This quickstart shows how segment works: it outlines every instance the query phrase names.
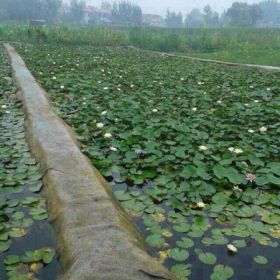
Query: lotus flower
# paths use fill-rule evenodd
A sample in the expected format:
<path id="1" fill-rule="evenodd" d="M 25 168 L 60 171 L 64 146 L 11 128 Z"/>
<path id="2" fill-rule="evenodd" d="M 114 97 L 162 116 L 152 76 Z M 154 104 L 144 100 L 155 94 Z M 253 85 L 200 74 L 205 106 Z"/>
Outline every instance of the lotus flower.
<path id="1" fill-rule="evenodd" d="M 252 181 L 253 183 L 256 178 L 254 174 L 253 174 L 250 173 L 246 175 L 246 180 L 247 180 L 252 183 Z"/>

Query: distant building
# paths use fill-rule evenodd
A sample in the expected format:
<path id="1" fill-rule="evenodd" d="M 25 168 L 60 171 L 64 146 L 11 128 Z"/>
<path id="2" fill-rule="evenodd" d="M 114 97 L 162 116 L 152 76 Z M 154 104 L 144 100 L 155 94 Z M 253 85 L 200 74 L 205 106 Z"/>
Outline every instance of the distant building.
<path id="1" fill-rule="evenodd" d="M 164 18 L 162 16 L 154 14 L 143 14 L 143 18 L 142 21 L 144 25 L 151 26 L 160 27 L 164 27 L 166 26 Z"/>
<path id="2" fill-rule="evenodd" d="M 86 24 L 111 24 L 112 22 L 112 16 L 111 11 L 96 7 L 92 6 L 87 6 L 85 10 L 84 9 L 84 14 L 83 23 Z"/>

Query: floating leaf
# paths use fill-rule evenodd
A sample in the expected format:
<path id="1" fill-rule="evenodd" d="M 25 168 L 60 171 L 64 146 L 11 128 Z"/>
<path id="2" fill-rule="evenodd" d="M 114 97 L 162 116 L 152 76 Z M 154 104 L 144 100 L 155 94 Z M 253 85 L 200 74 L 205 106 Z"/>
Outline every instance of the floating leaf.
<path id="1" fill-rule="evenodd" d="M 257 256 L 253 258 L 256 263 L 264 265 L 268 263 L 268 259 L 266 257 L 262 256 Z"/>

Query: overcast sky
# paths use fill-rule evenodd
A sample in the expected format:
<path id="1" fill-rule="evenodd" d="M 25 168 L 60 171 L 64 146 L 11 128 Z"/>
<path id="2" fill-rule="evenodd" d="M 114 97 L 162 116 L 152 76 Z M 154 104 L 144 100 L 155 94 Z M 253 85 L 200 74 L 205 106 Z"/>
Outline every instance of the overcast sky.
<path id="1" fill-rule="evenodd" d="M 139 4 L 142 8 L 144 13 L 154 13 L 158 14 L 165 15 L 167 9 L 184 12 L 184 14 L 188 13 L 192 9 L 196 7 L 202 9 L 205 5 L 210 4 L 214 10 L 221 12 L 225 9 L 231 6 L 232 2 L 237 2 L 237 0 L 132 0 L 131 2 Z M 97 6 L 104 0 L 86 0 L 87 3 Z M 259 2 L 259 0 L 248 0 L 246 1 L 238 0 L 238 2 L 242 2 L 253 3 Z M 116 0 L 109 0 L 109 2 L 113 2 Z"/>

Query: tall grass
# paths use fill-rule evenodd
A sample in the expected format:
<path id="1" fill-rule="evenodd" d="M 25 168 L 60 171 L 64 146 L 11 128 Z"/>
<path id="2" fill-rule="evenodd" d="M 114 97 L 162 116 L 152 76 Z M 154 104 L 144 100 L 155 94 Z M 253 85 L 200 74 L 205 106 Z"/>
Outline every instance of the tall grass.
<path id="1" fill-rule="evenodd" d="M 133 45 L 143 49 L 170 52 L 176 52 L 206 58 L 211 58 L 243 63 L 249 63 L 273 65 L 280 65 L 280 29 L 263 29 L 241 28 L 209 29 L 173 29 L 163 28 L 141 27 L 99 26 L 82 26 L 60 25 L 45 27 L 43 37 L 41 33 L 28 34 L 28 25 L 8 24 L 0 24 L 0 40 L 13 41 L 33 42 L 38 40 L 48 43 L 77 44 L 104 45 Z"/>

